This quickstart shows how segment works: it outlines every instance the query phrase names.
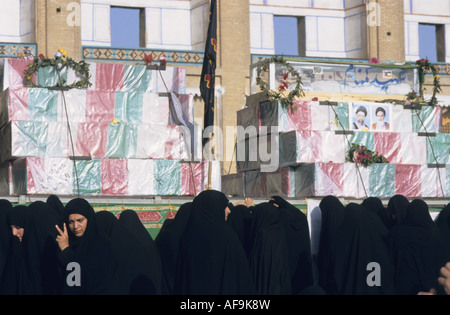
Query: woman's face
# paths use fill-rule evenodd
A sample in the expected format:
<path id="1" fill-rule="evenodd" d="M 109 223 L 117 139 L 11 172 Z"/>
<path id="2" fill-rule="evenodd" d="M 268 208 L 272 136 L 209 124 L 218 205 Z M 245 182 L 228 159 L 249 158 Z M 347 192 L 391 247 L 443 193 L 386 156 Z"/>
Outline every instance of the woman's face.
<path id="1" fill-rule="evenodd" d="M 77 237 L 79 237 L 83 236 L 86 230 L 88 220 L 87 219 L 87 218 L 80 214 L 74 213 L 76 214 L 71 214 L 70 213 L 68 222 L 69 228 L 73 234 Z"/>
<path id="2" fill-rule="evenodd" d="M 231 211 L 228 206 L 225 208 L 225 221 L 227 221 L 228 217 L 228 216 L 231 212 Z"/>
<path id="3" fill-rule="evenodd" d="M 24 228 L 16 225 L 11 225 L 12 234 L 17 237 L 18 237 L 20 241 L 21 243 L 24 233 Z"/>

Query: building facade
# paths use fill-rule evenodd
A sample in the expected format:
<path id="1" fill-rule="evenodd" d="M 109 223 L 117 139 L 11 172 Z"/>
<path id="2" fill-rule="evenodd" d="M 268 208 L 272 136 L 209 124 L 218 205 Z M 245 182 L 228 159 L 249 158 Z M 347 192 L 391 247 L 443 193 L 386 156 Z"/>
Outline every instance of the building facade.
<path id="1" fill-rule="evenodd" d="M 421 56 L 421 26 L 432 26 L 435 30 L 436 45 L 434 49 L 441 78 L 442 95 L 450 95 L 450 37 L 450 2 L 442 0 L 423 1 L 416 0 L 218 0 L 218 67 L 216 71 L 216 124 L 225 131 L 227 126 L 236 126 L 236 112 L 243 108 L 250 93 L 250 66 L 255 55 L 278 55 L 275 30 L 277 18 L 293 18 L 296 22 L 296 28 L 287 30 L 297 44 L 295 57 L 324 59 L 365 60 L 372 58 L 391 63 L 413 62 L 426 56 Z M 199 94 L 199 83 L 209 12 L 209 0 L 4 0 L 0 16 L 0 57 L 14 57 L 21 53 L 23 47 L 35 49 L 35 53 L 50 56 L 63 47 L 73 59 L 89 61 L 139 63 L 145 54 L 152 53 L 156 56 L 167 55 L 168 64 L 185 67 L 187 71 L 187 93 L 196 94 L 194 114 L 196 124 L 203 125 L 203 104 Z M 111 13 L 114 8 L 126 8 L 139 10 L 139 47 L 116 47 L 112 41 Z M 223 147 L 225 157 L 232 157 L 235 140 L 232 136 L 225 135 Z M 235 169 L 233 162 L 225 159 L 222 172 Z M 444 126 L 449 123 L 447 107 L 442 118 Z M 426 83 L 431 86 L 432 77 L 426 77 Z"/>

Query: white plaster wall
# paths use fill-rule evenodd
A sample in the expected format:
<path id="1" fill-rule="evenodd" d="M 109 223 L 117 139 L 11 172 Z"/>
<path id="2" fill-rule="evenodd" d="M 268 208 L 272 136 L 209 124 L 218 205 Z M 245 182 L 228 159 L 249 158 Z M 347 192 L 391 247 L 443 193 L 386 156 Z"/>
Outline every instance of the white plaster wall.
<path id="1" fill-rule="evenodd" d="M 1 0 L 0 19 L 0 42 L 25 43 L 35 43 L 35 8 L 33 0 Z"/>
<path id="2" fill-rule="evenodd" d="M 110 5 L 106 4 L 98 3 L 86 3 L 84 1 L 81 5 L 81 31 L 82 45 L 101 46 L 105 46 L 107 47 L 111 45 L 110 24 Z"/>
<path id="3" fill-rule="evenodd" d="M 274 40 L 273 19 L 273 14 L 262 12 L 257 12 L 253 13 L 250 13 L 250 29 L 251 31 L 250 42 L 251 54 L 275 54 Z"/>
<path id="4" fill-rule="evenodd" d="M 450 1 L 446 0 L 434 0 L 430 1 L 412 0 L 404 0 L 405 26 L 405 57 L 406 61 L 416 61 L 419 57 L 419 23 L 437 24 L 441 24 L 445 25 L 446 62 L 450 62 Z"/>
<path id="5" fill-rule="evenodd" d="M 204 44 L 209 14 L 209 0 L 193 0 L 191 1 L 181 0 L 82 0 L 82 45 L 103 46 L 111 46 L 110 11 L 111 6 L 120 6 L 138 8 L 144 8 L 146 12 L 146 28 L 147 40 L 146 47 L 157 49 L 180 50 L 199 50 L 204 49 Z"/>
<path id="6" fill-rule="evenodd" d="M 274 15 L 284 16 L 304 16 L 306 32 L 305 36 L 306 46 L 306 56 L 317 57 L 354 58 L 367 58 L 367 35 L 365 21 L 366 17 L 364 0 L 306 0 L 300 1 L 282 0 L 278 1 L 272 0 L 265 0 L 261 1 L 250 0 L 250 38 L 252 54 L 275 54 L 273 20 Z"/>

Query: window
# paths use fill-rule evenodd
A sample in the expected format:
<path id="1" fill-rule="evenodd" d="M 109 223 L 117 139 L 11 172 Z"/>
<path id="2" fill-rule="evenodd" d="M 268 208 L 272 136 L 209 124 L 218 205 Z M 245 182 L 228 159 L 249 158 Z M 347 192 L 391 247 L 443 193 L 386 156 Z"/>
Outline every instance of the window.
<path id="1" fill-rule="evenodd" d="M 274 28 L 275 50 L 275 54 L 280 55 L 284 55 L 305 56 L 306 45 L 305 44 L 305 17 L 279 16 L 274 16 Z"/>
<path id="2" fill-rule="evenodd" d="M 110 13 L 111 33 L 111 47 L 130 48 L 146 47 L 145 32 L 145 10 L 140 8 L 118 7 L 113 7 L 112 5 Z"/>
<path id="3" fill-rule="evenodd" d="M 445 30 L 444 25 L 436 24 L 419 24 L 419 54 L 420 58 L 427 58 L 431 62 L 445 62 Z"/>

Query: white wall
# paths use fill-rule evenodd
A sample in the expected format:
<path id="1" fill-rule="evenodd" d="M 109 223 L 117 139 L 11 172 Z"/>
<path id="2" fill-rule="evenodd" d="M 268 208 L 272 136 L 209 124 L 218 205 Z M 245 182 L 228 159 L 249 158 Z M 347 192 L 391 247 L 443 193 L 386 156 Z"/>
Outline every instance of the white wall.
<path id="1" fill-rule="evenodd" d="M 405 26 L 405 57 L 407 61 L 416 61 L 419 57 L 419 23 L 440 24 L 445 25 L 445 31 L 446 37 L 445 41 L 446 55 L 446 62 L 450 63 L 450 1 L 446 0 L 434 0 L 430 1 L 416 0 L 404 0 Z"/>
<path id="2" fill-rule="evenodd" d="M 34 0 L 1 0 L 0 19 L 0 42 L 23 43 L 35 43 L 35 11 Z"/>
<path id="3" fill-rule="evenodd" d="M 273 23 L 274 15 L 284 16 L 305 16 L 306 39 L 306 56 L 314 57 L 359 58 L 367 59 L 366 10 L 364 0 L 295 0 L 250 0 L 250 41 L 252 54 L 275 54 Z"/>
<path id="4" fill-rule="evenodd" d="M 127 1 L 121 0 L 82 0 L 82 45 L 103 46 L 111 46 L 110 21 L 110 6 L 122 6 L 138 8 L 145 8 L 146 14 L 146 24 L 147 42 L 146 47 L 157 49 L 180 50 L 200 50 L 204 48 L 204 43 L 208 21 L 209 11 L 209 0 L 195 0 L 191 1 L 173 0 L 131 0 Z"/>

